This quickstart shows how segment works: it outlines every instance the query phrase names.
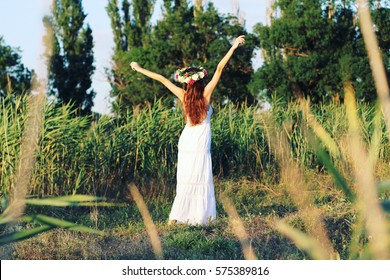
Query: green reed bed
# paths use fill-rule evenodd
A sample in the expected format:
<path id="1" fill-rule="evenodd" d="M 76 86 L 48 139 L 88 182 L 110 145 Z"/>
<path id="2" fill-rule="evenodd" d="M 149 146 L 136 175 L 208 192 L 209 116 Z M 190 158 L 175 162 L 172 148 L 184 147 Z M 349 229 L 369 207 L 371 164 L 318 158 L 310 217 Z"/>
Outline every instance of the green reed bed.
<path id="1" fill-rule="evenodd" d="M 164 107 L 158 100 L 153 106 L 137 108 L 121 119 L 105 115 L 98 117 L 94 116 L 76 117 L 68 106 L 58 107 L 48 103 L 45 107 L 44 122 L 30 194 L 41 196 L 84 194 L 112 197 L 127 195 L 127 184 L 133 182 L 142 187 L 144 194 L 157 195 L 172 194 L 175 184 L 178 139 L 184 124 L 181 110 Z M 321 170 L 322 164 L 318 159 L 307 136 L 307 128 L 297 104 L 286 106 L 276 106 L 271 110 L 264 112 L 255 107 L 243 106 L 238 107 L 230 104 L 215 109 L 212 118 L 212 155 L 214 174 L 220 178 L 236 178 L 263 179 L 277 182 L 278 165 L 269 150 L 267 134 L 270 129 L 286 132 L 291 146 L 291 152 L 300 162 L 304 169 Z M 4 99 L 0 116 L 0 176 L 0 191 L 3 197 L 7 197 L 10 191 L 15 170 L 25 115 L 25 98 L 11 102 Z M 345 108 L 337 103 L 316 107 L 312 109 L 317 120 L 342 148 L 347 129 Z M 360 104 L 361 123 L 366 143 L 371 141 L 375 117 L 375 106 Z M 378 156 L 381 163 L 389 160 L 389 145 L 383 120 L 379 119 L 382 135 L 380 142 Z M 270 128 L 270 123 L 278 127 Z M 270 118 L 276 121 L 269 122 Z"/>

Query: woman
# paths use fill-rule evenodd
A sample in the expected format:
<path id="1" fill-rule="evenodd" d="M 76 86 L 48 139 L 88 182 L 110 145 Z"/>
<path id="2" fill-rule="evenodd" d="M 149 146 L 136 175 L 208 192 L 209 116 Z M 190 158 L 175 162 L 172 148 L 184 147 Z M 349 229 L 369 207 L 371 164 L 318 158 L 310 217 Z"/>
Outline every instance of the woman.
<path id="1" fill-rule="evenodd" d="M 211 221 L 216 219 L 216 206 L 213 181 L 211 158 L 210 152 L 211 140 L 210 119 L 212 112 L 212 108 L 210 105 L 210 98 L 221 76 L 223 69 L 237 48 L 245 42 L 244 36 L 239 36 L 234 42 L 231 48 L 219 63 L 211 81 L 205 87 L 203 78 L 207 77 L 207 72 L 201 67 L 190 67 L 181 69 L 176 72 L 176 80 L 185 84 L 184 89 L 178 87 L 161 75 L 142 68 L 135 62 L 131 62 L 132 69 L 160 82 L 179 98 L 183 105 L 186 125 L 180 137 L 178 147 L 178 159 L 176 196 L 171 211 L 168 224 L 181 223 L 186 223 L 194 225 L 204 225 Z"/>

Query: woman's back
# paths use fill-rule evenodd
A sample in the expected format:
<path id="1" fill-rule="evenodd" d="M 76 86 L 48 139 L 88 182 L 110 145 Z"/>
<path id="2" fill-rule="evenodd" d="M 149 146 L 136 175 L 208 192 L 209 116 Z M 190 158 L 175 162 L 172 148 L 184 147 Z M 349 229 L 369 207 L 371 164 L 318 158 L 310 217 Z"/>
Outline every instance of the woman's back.
<path id="1" fill-rule="evenodd" d="M 207 116 L 208 109 L 209 103 L 204 96 L 205 88 L 204 78 L 208 77 L 207 71 L 201 67 L 189 67 L 181 69 L 177 71 L 175 76 L 177 81 L 185 82 L 185 92 L 183 98 L 183 110 L 185 117 L 186 123 L 190 122 L 192 125 L 196 125 L 202 123 Z"/>

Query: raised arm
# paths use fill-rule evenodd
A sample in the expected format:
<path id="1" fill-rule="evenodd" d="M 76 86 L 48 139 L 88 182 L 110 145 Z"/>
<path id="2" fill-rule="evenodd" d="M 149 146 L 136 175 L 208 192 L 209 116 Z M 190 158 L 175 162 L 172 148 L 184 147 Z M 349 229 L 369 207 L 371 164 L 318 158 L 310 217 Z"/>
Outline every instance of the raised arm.
<path id="1" fill-rule="evenodd" d="M 232 46 L 226 54 L 219 63 L 211 81 L 209 82 L 205 88 L 204 95 L 204 96 L 209 103 L 211 96 L 213 92 L 218 83 L 221 76 L 223 70 L 225 66 L 230 59 L 236 49 L 245 42 L 245 38 L 244 35 L 243 35 L 236 38 Z"/>
<path id="2" fill-rule="evenodd" d="M 183 89 L 173 84 L 173 83 L 163 76 L 154 72 L 150 71 L 139 66 L 137 62 L 131 62 L 131 68 L 135 71 L 139 72 L 151 78 L 160 82 L 182 101 L 183 101 L 184 91 Z"/>

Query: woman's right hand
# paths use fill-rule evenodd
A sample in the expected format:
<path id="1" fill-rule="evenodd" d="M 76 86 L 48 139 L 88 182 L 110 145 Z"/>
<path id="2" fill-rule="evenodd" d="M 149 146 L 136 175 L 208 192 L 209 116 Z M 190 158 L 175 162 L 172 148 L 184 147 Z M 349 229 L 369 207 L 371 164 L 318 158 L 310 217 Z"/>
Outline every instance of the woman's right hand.
<path id="1" fill-rule="evenodd" d="M 138 70 L 140 67 L 137 62 L 131 62 L 130 65 L 132 69 L 132 70 L 137 71 L 138 71 Z"/>
<path id="2" fill-rule="evenodd" d="M 246 36 L 242 35 L 238 37 L 237 37 L 234 42 L 233 45 L 233 46 L 235 49 L 244 44 L 245 42 L 245 37 Z"/>

